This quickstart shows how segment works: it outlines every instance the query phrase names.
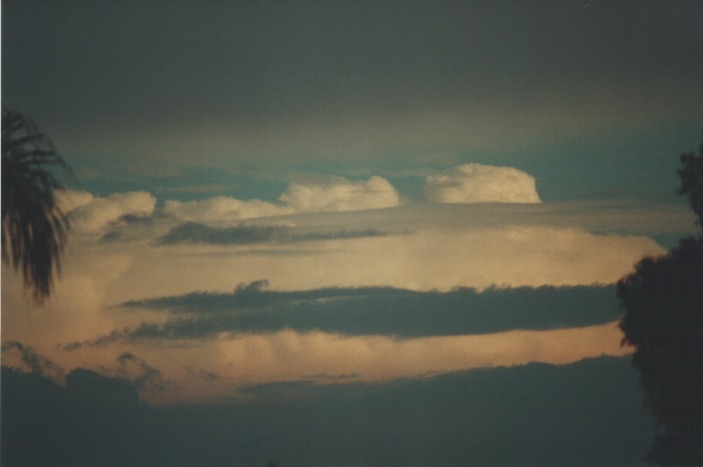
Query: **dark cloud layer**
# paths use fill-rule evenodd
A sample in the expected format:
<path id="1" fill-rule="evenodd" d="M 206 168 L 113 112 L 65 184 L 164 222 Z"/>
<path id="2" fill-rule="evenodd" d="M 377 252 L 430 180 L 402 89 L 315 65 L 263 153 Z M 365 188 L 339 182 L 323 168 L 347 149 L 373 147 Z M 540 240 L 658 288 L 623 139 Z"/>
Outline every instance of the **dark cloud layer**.
<path id="1" fill-rule="evenodd" d="M 159 338 L 167 339 L 206 338 L 224 331 L 237 333 L 264 332 L 292 329 L 301 332 L 318 330 L 349 335 L 388 335 L 404 338 L 432 336 L 491 333 L 518 329 L 541 330 L 602 324 L 618 319 L 618 306 L 613 287 L 556 287 L 493 289 L 478 292 L 473 289 L 458 289 L 447 292 L 421 292 L 385 287 L 347 288 L 331 288 L 303 291 L 275 291 L 265 289 L 266 280 L 241 286 L 231 293 L 194 292 L 187 295 L 131 301 L 121 304 L 125 308 L 147 308 L 166 311 L 172 316 L 164 323 L 144 323 L 137 327 L 114 331 L 89 342 L 68 344 L 65 350 L 76 350 L 85 344 L 102 345 L 121 340 Z"/>
<path id="2" fill-rule="evenodd" d="M 175 227 L 156 241 L 166 245 L 184 243 L 193 243 L 219 245 L 241 245 L 265 243 L 271 242 L 276 243 L 286 243 L 312 241 L 353 239 L 360 238 L 386 236 L 384 232 L 375 229 L 359 230 L 345 230 L 326 232 L 303 232 L 293 227 L 281 226 L 270 226 L 242 225 L 234 227 L 222 228 L 211 227 L 200 223 L 188 222 Z"/>
<path id="3" fill-rule="evenodd" d="M 139 402 L 137 391 L 123 381 L 107 378 L 82 368 L 69 373 L 64 388 L 38 375 L 2 368 L 2 465 L 265 465 L 270 461 L 286 467 L 329 465 L 362 466 L 491 465 L 594 466 L 642 464 L 654 431 L 644 407 L 636 373 L 625 358 L 599 358 L 561 367 L 541 364 L 457 373 L 432 378 L 377 384 L 336 384 L 319 386 L 303 381 L 251 387 L 242 392 L 248 402 L 232 401 L 207 405 L 180 405 L 156 409 Z"/>

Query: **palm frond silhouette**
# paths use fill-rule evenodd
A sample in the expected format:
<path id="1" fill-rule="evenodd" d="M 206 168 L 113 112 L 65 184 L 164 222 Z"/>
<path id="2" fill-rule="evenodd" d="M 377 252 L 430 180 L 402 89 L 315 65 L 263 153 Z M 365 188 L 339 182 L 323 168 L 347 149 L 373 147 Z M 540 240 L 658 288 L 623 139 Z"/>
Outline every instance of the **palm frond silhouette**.
<path id="1" fill-rule="evenodd" d="M 60 258 L 66 242 L 69 226 L 68 219 L 57 204 L 56 191 L 64 188 L 54 171 L 58 169 L 69 171 L 68 167 L 56 150 L 51 140 L 39 131 L 32 119 L 3 107 L 2 116 L 2 261 L 17 270 L 21 269 L 25 287 L 30 289 L 36 302 L 41 303 L 51 295 L 54 275 L 60 273 Z"/>

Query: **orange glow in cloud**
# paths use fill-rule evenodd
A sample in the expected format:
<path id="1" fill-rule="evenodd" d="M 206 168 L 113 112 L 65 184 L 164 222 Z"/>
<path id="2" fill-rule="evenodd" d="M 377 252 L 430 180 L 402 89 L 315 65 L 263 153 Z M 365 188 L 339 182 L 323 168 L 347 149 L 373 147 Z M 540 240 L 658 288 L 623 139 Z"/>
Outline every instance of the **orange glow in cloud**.
<path id="1" fill-rule="evenodd" d="M 555 364 L 566 364 L 590 357 L 627 355 L 631 349 L 620 346 L 621 334 L 614 321 L 603 325 L 542 331 L 512 331 L 492 334 L 434 337 L 400 340 L 383 336 L 349 337 L 319 332 L 301 333 L 288 330 L 273 333 L 236 336 L 223 335 L 214 340 L 191 346 L 133 346 L 130 350 L 161 370 L 165 377 L 177 383 L 178 388 L 169 392 L 144 392 L 143 396 L 155 405 L 187 401 L 209 401 L 236 396 L 237 389 L 246 386 L 276 382 L 310 380 L 316 383 L 382 382 L 400 378 L 424 377 L 443 373 L 490 367 L 520 365 L 536 362 Z M 193 369 L 219 377 L 207 381 L 193 376 Z M 98 354 L 117 355 L 114 349 L 99 349 Z"/>

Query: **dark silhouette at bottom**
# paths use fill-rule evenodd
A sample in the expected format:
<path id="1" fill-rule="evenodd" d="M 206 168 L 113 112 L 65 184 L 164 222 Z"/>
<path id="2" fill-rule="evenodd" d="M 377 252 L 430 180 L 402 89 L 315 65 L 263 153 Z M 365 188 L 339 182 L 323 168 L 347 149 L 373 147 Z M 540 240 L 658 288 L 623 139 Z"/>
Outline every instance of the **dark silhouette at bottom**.
<path id="1" fill-rule="evenodd" d="M 624 333 L 623 344 L 636 347 L 631 363 L 639 370 L 642 385 L 646 394 L 648 407 L 656 420 L 659 432 L 649 453 L 649 461 L 665 465 L 703 465 L 703 238 L 699 237 L 681 239 L 678 246 L 662 257 L 642 259 L 636 266 L 635 272 L 619 281 L 617 291 L 624 314 L 620 326 Z M 703 145 L 699 157 L 691 153 L 681 155 L 682 168 L 677 171 L 683 183 L 677 193 L 687 196 L 694 211 L 699 217 L 698 224 L 703 225 Z"/>

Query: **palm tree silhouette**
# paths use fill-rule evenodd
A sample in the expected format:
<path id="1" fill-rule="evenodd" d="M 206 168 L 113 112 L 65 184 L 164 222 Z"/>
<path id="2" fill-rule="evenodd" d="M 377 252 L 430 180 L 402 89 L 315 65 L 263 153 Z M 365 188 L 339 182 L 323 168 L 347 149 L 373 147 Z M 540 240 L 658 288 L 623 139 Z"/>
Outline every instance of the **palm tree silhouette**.
<path id="1" fill-rule="evenodd" d="M 39 131 L 35 123 L 24 115 L 3 107 L 2 114 L 2 261 L 17 270 L 21 268 L 25 287 L 31 289 L 34 300 L 40 304 L 51 295 L 54 273 L 60 273 L 60 257 L 66 242 L 69 227 L 68 220 L 57 204 L 55 191 L 64 188 L 54 172 L 56 168 L 70 170 L 56 150 L 50 139 Z"/>

